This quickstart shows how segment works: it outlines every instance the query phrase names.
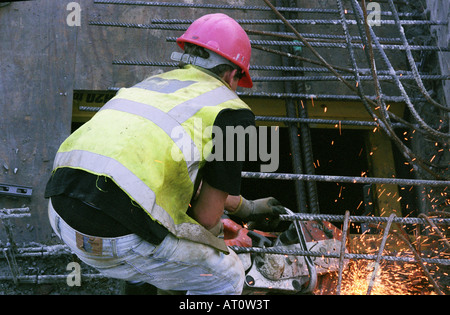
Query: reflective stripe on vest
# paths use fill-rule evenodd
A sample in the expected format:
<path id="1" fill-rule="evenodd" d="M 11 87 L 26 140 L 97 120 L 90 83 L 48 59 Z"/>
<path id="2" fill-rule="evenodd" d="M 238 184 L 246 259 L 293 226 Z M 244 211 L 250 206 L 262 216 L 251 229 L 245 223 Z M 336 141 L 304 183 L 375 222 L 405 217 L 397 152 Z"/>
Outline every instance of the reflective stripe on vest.
<path id="1" fill-rule="evenodd" d="M 224 108 L 249 109 L 237 96 L 234 92 L 215 79 L 194 68 L 177 70 L 158 76 L 150 78 L 131 88 L 122 90 L 110 101 L 89 121 L 68 138 L 62 145 L 55 159 L 54 168 L 67 167 L 82 169 L 94 174 L 108 176 L 148 213 L 151 217 L 159 222 L 176 236 L 212 246 L 224 252 L 228 251 L 224 241 L 213 235 L 186 214 L 188 204 L 192 195 L 198 171 L 205 159 L 195 137 L 195 123 L 192 119 L 201 118 L 205 126 L 212 125 L 219 112 Z M 182 161 L 177 161 L 167 155 L 171 147 L 177 148 L 181 153 Z M 174 128 L 184 133 L 181 139 L 171 134 Z M 201 134 L 200 145 L 211 139 Z M 176 77 L 187 78 L 181 81 Z"/>
<path id="2" fill-rule="evenodd" d="M 172 136 L 172 131 L 181 125 L 176 120 L 166 113 L 154 107 L 124 99 L 113 99 L 104 106 L 101 110 L 116 110 L 140 116 L 145 118 L 155 123 L 170 137 Z M 183 128 L 176 129 L 184 133 L 180 139 L 172 139 L 181 151 L 187 164 L 190 179 L 194 184 L 198 171 L 198 166 L 201 156 L 194 142 Z M 189 141 L 189 143 L 184 143 L 180 141 Z M 189 166 L 188 161 L 192 161 L 191 162 Z"/>

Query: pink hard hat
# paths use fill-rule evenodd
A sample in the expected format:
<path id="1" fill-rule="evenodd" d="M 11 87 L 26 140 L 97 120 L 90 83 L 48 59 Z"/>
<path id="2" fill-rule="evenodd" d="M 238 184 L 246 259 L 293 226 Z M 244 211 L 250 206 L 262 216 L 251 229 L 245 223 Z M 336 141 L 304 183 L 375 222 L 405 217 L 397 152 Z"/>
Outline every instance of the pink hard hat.
<path id="1" fill-rule="evenodd" d="M 251 88 L 253 83 L 249 73 L 251 54 L 251 44 L 248 36 L 242 27 L 233 19 L 225 14 L 218 13 L 216 14 L 208 14 L 194 21 L 183 35 L 177 39 L 178 45 L 184 50 L 184 43 L 191 43 L 208 49 L 220 55 L 234 64 L 238 66 L 243 70 L 245 74 L 239 81 L 238 85 L 242 87 Z"/>

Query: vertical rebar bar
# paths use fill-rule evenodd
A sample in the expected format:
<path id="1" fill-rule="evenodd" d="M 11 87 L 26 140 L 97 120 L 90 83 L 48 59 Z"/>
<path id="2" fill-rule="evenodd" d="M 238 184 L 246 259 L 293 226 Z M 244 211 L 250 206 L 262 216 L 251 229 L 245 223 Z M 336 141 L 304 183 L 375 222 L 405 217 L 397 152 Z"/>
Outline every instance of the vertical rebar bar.
<path id="1" fill-rule="evenodd" d="M 290 144 L 292 160 L 293 172 L 299 174 L 303 173 L 303 165 L 301 154 L 301 147 L 299 137 L 299 132 L 297 124 L 291 123 L 288 126 Z M 302 181 L 295 181 L 294 185 L 295 185 L 297 208 L 299 212 L 304 213 L 308 213 L 308 206 L 305 191 L 305 183 Z M 295 103 L 293 99 L 286 99 L 285 103 L 286 105 L 286 113 L 287 117 L 293 118 L 297 118 Z M 291 82 L 285 82 L 285 88 L 287 93 L 293 93 L 293 86 Z M 277 0 L 277 6 L 283 6 L 285 0 Z M 286 58 L 282 57 L 282 64 L 288 63 Z M 281 31 L 285 31 L 282 28 Z"/>
<path id="2" fill-rule="evenodd" d="M 374 266 L 374 269 L 371 276 L 369 283 L 368 289 L 366 295 L 370 295 L 373 288 L 378 271 L 379 270 L 381 257 L 385 247 L 388 235 L 389 235 L 390 228 L 394 218 L 397 216 L 393 213 L 389 217 L 388 221 L 384 230 L 384 232 L 383 236 L 377 256 Z"/>
<path id="3" fill-rule="evenodd" d="M 410 249 L 415 257 L 416 260 L 419 265 L 422 269 L 425 275 L 428 279 L 429 281 L 432 285 L 436 293 L 440 295 L 444 295 L 439 286 L 434 279 L 425 264 L 420 255 L 410 241 L 407 234 L 401 225 L 398 225 L 399 229 L 399 232 L 394 231 L 393 235 L 397 237 L 403 241 Z"/>
<path id="4" fill-rule="evenodd" d="M 422 213 L 421 213 L 417 216 L 424 219 L 430 226 L 433 231 L 439 236 L 439 240 L 441 240 L 447 248 L 448 249 L 450 249 L 450 244 L 446 237 L 445 237 L 434 223 L 430 220 L 428 216 Z"/>
<path id="5" fill-rule="evenodd" d="M 341 287 L 343 272 L 345 251 L 346 247 L 347 233 L 349 222 L 350 212 L 347 210 L 345 213 L 345 215 L 342 232 L 341 245 L 340 251 L 339 266 L 338 282 L 336 292 L 337 295 L 340 295 L 341 291 Z"/>

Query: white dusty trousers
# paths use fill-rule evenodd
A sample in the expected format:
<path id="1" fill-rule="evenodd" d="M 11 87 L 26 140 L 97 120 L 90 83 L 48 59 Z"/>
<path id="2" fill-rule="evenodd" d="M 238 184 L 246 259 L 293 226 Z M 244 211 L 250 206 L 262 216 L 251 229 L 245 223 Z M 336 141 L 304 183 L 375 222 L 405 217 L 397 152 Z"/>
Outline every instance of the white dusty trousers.
<path id="1" fill-rule="evenodd" d="M 236 254 L 232 251 L 227 255 L 216 250 L 211 247 L 187 240 L 177 238 L 170 233 L 157 247 L 134 234 L 115 238 L 103 238 L 86 235 L 79 232 L 70 227 L 56 212 L 50 201 L 49 206 L 49 218 L 52 228 L 60 239 L 85 263 L 93 267 L 106 276 L 112 278 L 138 282 L 147 282 L 162 290 L 187 291 L 187 294 L 196 295 L 238 295 L 242 293 L 244 282 L 244 271 L 242 263 Z"/>

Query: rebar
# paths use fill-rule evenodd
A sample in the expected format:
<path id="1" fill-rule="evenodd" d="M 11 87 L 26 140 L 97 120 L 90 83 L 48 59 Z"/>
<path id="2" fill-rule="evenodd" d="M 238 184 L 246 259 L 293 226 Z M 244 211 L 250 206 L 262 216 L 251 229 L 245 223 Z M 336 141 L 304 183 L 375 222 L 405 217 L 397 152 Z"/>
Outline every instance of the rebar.
<path id="1" fill-rule="evenodd" d="M 160 24 L 160 25 L 147 24 L 129 23 L 120 22 L 102 21 L 89 21 L 89 25 L 98 26 L 103 26 L 114 27 L 125 28 L 142 29 L 163 30 L 171 30 L 184 31 L 187 29 L 186 27 Z"/>
<path id="2" fill-rule="evenodd" d="M 304 164 L 301 144 L 298 136 L 299 132 L 298 125 L 290 122 L 287 126 L 288 128 L 289 142 L 292 154 L 292 161 L 291 161 L 293 172 L 299 174 L 304 173 Z M 306 184 L 302 181 L 294 181 L 294 186 L 298 212 L 299 211 L 305 213 L 309 211 L 308 205 Z M 294 119 L 297 115 L 296 103 L 294 99 L 285 99 L 286 116 Z M 294 92 L 296 89 L 292 82 L 285 82 L 284 87 L 286 93 Z M 289 65 L 287 58 L 281 57 L 281 64 L 284 66 Z M 288 1 L 277 0 L 276 5 L 284 4 Z M 284 25 L 277 26 L 279 31 L 284 31 Z M 281 47 L 281 49 L 287 53 L 287 47 Z"/>
<path id="3" fill-rule="evenodd" d="M 374 84 L 377 96 L 376 101 L 377 106 L 380 110 L 381 115 L 379 120 L 383 130 L 398 148 L 402 154 L 417 173 L 420 169 L 436 178 L 441 178 L 443 177 L 430 169 L 435 165 L 432 165 L 415 154 L 404 144 L 394 132 L 390 118 L 395 116 L 395 115 L 387 111 L 385 100 L 381 93 L 381 86 L 377 76 L 378 76 L 375 63 L 374 54 L 372 46 L 372 37 L 374 42 L 378 42 L 377 38 L 367 20 L 368 19 L 366 10 L 365 1 L 363 0 L 363 8 L 361 8 L 356 0 L 352 0 L 351 3 L 355 11 L 359 13 L 359 18 L 357 17 L 359 33 L 362 38 L 367 38 L 365 44 L 368 48 L 365 53 L 374 78 Z M 441 141 L 441 138 L 425 129 L 415 128 L 421 132 L 434 137 L 437 141 Z M 401 90 L 403 87 L 394 72 L 392 66 L 388 69 L 396 80 L 396 84 Z M 381 48 L 380 53 L 384 56 L 385 62 L 390 64 L 384 51 Z M 360 95 L 363 97 L 364 93 L 361 86 L 359 86 Z M 404 88 L 401 92 L 404 98 L 406 93 L 405 93 Z M 410 99 L 403 100 L 408 103 Z M 362 25 L 362 20 L 364 23 L 364 28 Z M 421 128 L 424 125 L 419 124 Z M 405 98 L 409 98 L 407 94 Z M 398 120 L 400 118 L 394 117 Z M 369 111 L 371 110 L 366 107 Z"/>
<path id="4" fill-rule="evenodd" d="M 16 218 L 29 217 L 31 216 L 30 209 L 27 207 L 23 208 L 4 209 L 0 209 L 0 220 L 7 219 Z"/>
<path id="5" fill-rule="evenodd" d="M 377 275 L 380 265 L 381 258 L 383 253 L 392 222 L 396 216 L 393 212 L 389 217 L 385 228 L 384 229 L 383 237 L 379 248 L 376 260 L 375 259 L 374 269 L 371 276 L 369 283 L 368 288 L 366 295 L 370 295 L 375 282 L 375 279 Z"/>
<path id="6" fill-rule="evenodd" d="M 349 54 L 353 67 L 355 70 L 354 76 L 357 83 L 357 89 L 360 97 L 366 110 L 376 122 L 378 122 L 380 126 L 385 133 L 399 148 L 404 149 L 401 152 L 413 167 L 416 171 L 419 167 L 414 163 L 415 159 L 410 156 L 412 155 L 403 143 L 399 140 L 394 131 L 392 123 L 389 120 L 389 118 L 385 119 L 381 116 L 382 120 L 374 111 L 371 107 L 364 92 L 360 74 L 359 75 L 358 67 L 352 45 L 351 44 L 351 39 L 344 11 L 343 5 L 341 0 L 337 0 L 337 4 L 339 11 L 341 20 L 343 21 L 342 25 L 348 48 Z M 361 24 L 357 18 L 358 24 L 358 28 L 360 31 L 360 35 L 363 41 L 364 45 L 368 45 L 363 33 Z M 375 84 L 378 89 L 377 74 L 374 69 L 371 63 L 370 67 Z M 376 89 L 377 96 L 376 101 L 379 104 L 378 107 L 384 109 L 383 104 L 380 104 L 382 101 L 380 97 L 379 90 Z M 365 53 L 370 64 L 371 60 L 366 50 Z M 373 53 L 369 44 L 369 53 Z"/>
<path id="7" fill-rule="evenodd" d="M 266 65 L 251 65 L 249 70 L 268 71 L 298 72 L 306 72 L 325 73 L 330 71 L 327 68 L 321 67 L 306 67 L 288 66 Z M 179 67 L 179 63 L 173 62 L 161 62 L 146 60 L 147 61 L 141 60 L 113 60 L 111 64 L 116 65 L 142 66 L 167 67 Z M 450 76 L 446 75 L 432 75 L 418 74 L 424 76 L 429 79 L 441 80 L 445 80 L 450 78 Z M 406 76 L 412 77 L 412 72 L 408 71 L 401 70 L 397 70 L 395 73 L 401 77 Z M 354 69 L 346 69 L 350 72 L 358 71 L 362 75 L 366 74 L 370 74 L 371 70 L 367 69 L 359 68 L 358 70 Z M 378 70 L 378 74 L 383 75 L 389 75 L 389 72 L 384 70 Z"/>
<path id="8" fill-rule="evenodd" d="M 398 13 L 396 8 L 392 0 L 388 0 L 389 5 L 392 11 L 394 17 L 395 23 L 398 29 L 402 40 L 404 48 L 405 47 L 407 59 L 411 68 L 416 82 L 418 86 L 420 91 L 428 101 L 430 103 L 434 106 L 440 109 L 449 112 L 450 108 L 447 106 L 442 105 L 433 100 L 432 98 L 426 90 L 422 82 L 423 77 L 420 76 L 415 62 L 411 52 L 411 49 L 406 38 L 404 29 L 400 22 Z"/>
<path id="9" fill-rule="evenodd" d="M 1 251 L 3 251 L 4 256 L 7 261 L 7 262 L 14 284 L 18 284 L 19 270 L 17 263 L 15 259 L 15 256 L 13 252 L 10 248 L 5 248 Z"/>
<path id="10" fill-rule="evenodd" d="M 386 45 L 380 44 L 379 48 L 385 50 L 403 50 L 428 51 L 450 51 L 450 48 L 446 47 L 430 46 L 420 45 L 411 45 L 407 46 L 399 45 Z M 305 47 L 306 45 L 302 43 L 293 41 L 287 41 L 265 40 L 249 40 L 252 46 L 258 45 L 269 46 L 284 46 L 301 47 Z M 323 48 L 339 48 L 346 49 L 348 45 L 344 43 L 315 42 L 309 42 L 310 47 Z M 352 43 L 351 46 L 356 48 L 363 49 L 366 47 L 362 44 Z M 166 37 L 166 42 L 176 42 L 177 37 Z"/>
<path id="11" fill-rule="evenodd" d="M 419 217 L 424 219 L 430 226 L 434 233 L 436 233 L 439 237 L 439 241 L 442 241 L 448 250 L 450 250 L 450 244 L 446 237 L 444 236 L 438 228 L 428 216 L 422 213 L 418 215 L 420 216 Z"/>
<path id="12" fill-rule="evenodd" d="M 311 100 L 331 100 L 354 101 L 361 101 L 361 97 L 357 95 L 348 95 L 342 94 L 338 95 L 324 94 L 317 94 L 295 93 L 281 93 L 275 92 L 271 93 L 263 92 L 238 92 L 237 95 L 245 97 L 255 97 L 276 98 L 280 99 L 285 98 L 293 98 Z M 400 103 L 404 101 L 403 97 L 399 96 L 385 96 L 384 99 L 389 102 Z M 369 96 L 365 96 L 365 100 L 366 99 L 373 101 L 377 100 L 377 96 L 373 95 Z M 420 97 L 415 100 L 422 100 Z"/>
<path id="13" fill-rule="evenodd" d="M 290 24 L 295 25 L 338 25 L 342 23 L 342 20 L 319 19 L 290 19 L 292 20 L 287 20 Z M 239 24 L 260 25 L 277 25 L 285 23 L 281 20 L 257 19 L 250 20 L 249 19 L 235 19 Z M 449 23 L 446 21 L 439 21 L 417 20 L 400 20 L 401 25 L 446 25 Z M 192 24 L 195 20 L 187 19 L 152 19 L 150 23 L 157 24 Z M 395 25 L 395 21 L 391 20 L 379 20 L 378 22 L 382 25 Z M 347 20 L 348 24 L 355 25 L 357 24 L 357 20 Z"/>
<path id="14" fill-rule="evenodd" d="M 382 54 L 389 49 L 401 49 L 406 51 L 412 72 L 400 72 L 393 69 L 392 65 L 388 64 L 389 71 L 382 71 L 372 68 L 372 76 L 358 76 L 366 73 L 355 64 L 352 69 L 341 70 L 355 74 L 355 76 L 340 76 L 338 67 L 328 65 L 323 58 L 317 63 L 337 75 L 333 77 L 266 77 L 254 78 L 254 82 L 279 81 L 325 81 L 338 80 L 343 82 L 352 81 L 372 81 L 378 86 L 380 81 L 393 80 L 399 86 L 401 80 L 415 80 L 423 96 L 431 103 L 441 109 L 448 111 L 448 108 L 432 100 L 423 86 L 422 80 L 448 80 L 449 76 L 428 76 L 419 74 L 411 55 L 411 50 L 449 51 L 448 47 L 409 45 L 404 34 L 402 25 L 448 25 L 443 21 L 398 20 L 398 16 L 417 16 L 397 12 L 392 0 L 388 0 L 392 12 L 383 12 L 383 14 L 394 16 L 394 20 L 380 21 L 384 25 L 396 25 L 400 32 L 402 45 L 382 45 L 382 39 L 376 37 L 372 30 L 367 33 L 369 45 L 372 45 L 371 34 L 374 38 L 376 47 Z M 243 178 L 260 178 L 288 180 L 363 183 L 392 184 L 416 186 L 450 186 L 450 181 L 434 180 L 419 180 L 388 178 L 377 178 L 299 174 L 287 174 L 242 172 Z M 420 261 L 445 265 L 450 265 L 450 261 L 442 259 L 399 257 L 395 256 L 382 256 L 383 248 L 390 228 L 386 228 L 378 255 L 352 254 L 341 253 L 346 244 L 344 240 L 340 255 L 320 252 L 283 250 L 278 248 L 253 248 L 231 247 L 238 253 L 249 252 L 318 257 L 339 258 L 340 262 L 346 259 L 367 259 L 376 261 L 375 266 L 382 260 L 412 262 Z M 319 123 L 382 127 L 395 142 L 393 128 L 409 127 L 441 138 L 441 133 L 418 120 L 419 126 L 410 124 L 407 126 L 403 123 L 391 123 L 390 118 L 396 117 L 385 110 L 385 105 L 381 103 L 384 116 L 373 121 L 345 121 L 288 117 L 273 117 L 257 116 L 257 120 L 277 121 L 291 123 Z M 378 222 L 406 224 L 433 224 L 450 225 L 450 219 L 431 219 L 427 217 L 412 218 L 388 217 L 372 217 L 350 216 L 347 210 L 346 216 L 325 215 L 300 213 L 293 215 L 281 215 L 280 220 L 308 220 L 343 221 L 344 225 L 349 222 Z M 380 92 L 373 96 L 366 96 L 361 89 L 351 89 L 359 95 L 314 95 L 303 93 L 237 93 L 241 96 L 254 96 L 284 98 L 353 100 L 397 102 L 423 100 L 422 98 L 412 99 L 400 87 L 401 97 L 386 97 Z M 272 8 L 253 6 L 217 5 L 219 4 L 146 2 L 115 0 L 95 0 L 94 3 L 105 4 L 146 5 L 151 6 L 217 9 L 229 9 L 274 11 Z M 325 43 L 316 42 L 312 43 L 285 41 L 252 41 L 252 45 L 273 45 L 348 48 L 365 48 L 365 43 L 354 43 L 353 40 L 366 40 L 361 32 L 360 37 L 351 36 L 333 37 L 329 39 L 345 39 L 346 43 L 329 42 Z M 95 25 L 168 30 L 186 30 L 184 26 L 173 25 L 191 23 L 191 20 L 155 20 L 151 23 L 164 23 L 156 25 L 100 22 L 91 22 Z M 360 25 L 364 14 L 355 9 L 345 14 L 355 14 L 355 20 L 303 20 L 287 19 L 290 24 L 341 24 L 344 28 L 348 25 Z M 279 11 L 287 12 L 318 13 L 341 13 L 341 9 L 315 9 L 276 7 Z M 253 66 L 253 70 L 286 71 L 309 71 L 304 67 Z M 129 61 L 115 61 L 114 64 L 152 65 L 172 67 L 177 65 L 171 63 L 161 63 Z M 282 20 L 238 20 L 242 24 L 287 24 Z M 410 159 L 414 158 L 408 148 L 399 146 Z M 377 274 L 375 269 L 372 277 Z M 324 69 L 310 71 L 323 71 Z"/>
<path id="15" fill-rule="evenodd" d="M 18 276 L 16 278 L 8 276 L 0 276 L 0 281 L 8 281 L 15 280 L 15 284 L 19 283 L 38 284 L 42 284 L 59 283 L 63 281 L 67 281 L 69 275 L 24 275 Z M 108 278 L 104 275 L 100 274 L 80 274 L 81 281 L 90 281 Z"/>
<path id="16" fill-rule="evenodd" d="M 417 251 L 415 247 L 411 243 L 408 236 L 402 226 L 398 226 L 398 228 L 400 232 L 394 231 L 393 230 L 393 235 L 403 241 L 409 247 L 413 254 L 415 258 L 417 263 L 422 269 L 425 275 L 433 286 L 433 287 L 437 294 L 442 295 L 443 295 L 442 291 L 441 290 L 431 274 L 423 261 L 423 259 Z"/>
<path id="17" fill-rule="evenodd" d="M 395 83 L 401 94 L 404 98 L 404 100 L 414 119 L 418 122 L 420 126 L 434 136 L 441 139 L 443 138 L 450 139 L 450 134 L 441 132 L 430 127 L 420 116 L 416 110 L 398 77 L 395 75 L 395 71 L 392 65 L 387 56 L 382 48 L 371 26 L 365 20 L 365 25 L 368 31 L 367 33 L 370 34 L 384 62 L 388 68 L 391 73 Z M 356 8 L 362 12 L 365 10 L 360 8 L 358 1 L 353 0 L 355 4 Z M 369 41 L 369 49 L 372 44 Z M 362 15 L 366 17 L 364 13 Z"/>
<path id="18" fill-rule="evenodd" d="M 379 126 L 376 122 L 372 121 L 343 120 L 329 119 L 300 118 L 281 117 L 275 116 L 255 116 L 255 121 L 283 122 L 288 123 L 296 123 L 319 124 L 328 124 L 337 126 L 341 125 L 342 126 L 349 125 L 349 126 L 372 127 L 377 127 Z M 410 127 L 402 123 L 393 123 L 393 128 L 408 128 Z"/>
<path id="19" fill-rule="evenodd" d="M 326 253 L 314 251 L 293 250 L 289 250 L 277 247 L 267 247 L 263 248 L 257 247 L 249 247 L 229 246 L 236 254 L 245 253 L 271 254 L 280 255 L 305 256 L 317 257 L 340 258 L 340 254 L 336 253 Z M 412 263 L 416 260 L 412 257 L 406 257 L 383 255 L 380 259 L 385 261 L 398 262 L 405 262 Z M 377 255 L 363 254 L 345 253 L 344 259 L 352 259 L 373 260 L 377 260 Z M 423 261 L 427 263 L 434 264 L 449 266 L 450 264 L 450 259 L 430 258 L 422 258 Z"/>
<path id="20" fill-rule="evenodd" d="M 350 220 L 350 212 L 347 210 L 345 213 L 344 218 L 344 222 L 342 232 L 341 244 L 339 262 L 338 282 L 336 290 L 336 295 L 340 295 L 343 272 L 344 264 L 344 258 L 346 247 L 347 233 L 348 227 Z"/>
<path id="21" fill-rule="evenodd" d="M 170 24 L 153 24 L 131 23 L 104 21 L 89 21 L 89 25 L 98 26 L 118 27 L 123 28 L 145 29 L 160 30 L 166 30 L 185 31 L 188 27 L 177 26 Z M 450 48 L 444 47 L 421 45 L 410 45 L 406 42 L 401 45 L 380 44 L 382 49 L 393 50 L 418 51 L 450 51 Z M 278 46 L 294 46 L 303 47 L 303 43 L 292 41 L 262 40 L 250 40 L 251 45 Z M 310 42 L 311 47 L 328 48 L 346 48 L 347 44 L 336 42 Z M 364 44 L 352 43 L 355 48 L 364 49 Z M 175 37 L 167 37 L 165 41 L 171 42 L 175 42 L 177 38 Z M 301 34 L 305 37 L 310 37 L 318 34 Z M 328 36 L 328 38 L 341 38 L 339 37 L 332 37 Z M 393 41 L 398 39 L 389 39 Z"/>
<path id="22" fill-rule="evenodd" d="M 356 95 L 340 95 L 318 94 L 294 93 L 280 93 L 276 92 L 272 93 L 262 92 L 237 92 L 236 94 L 241 97 L 255 97 L 274 98 L 278 99 L 289 98 L 293 98 L 309 100 L 331 100 L 354 101 L 359 101 L 361 100 L 360 96 Z M 387 96 L 383 98 L 389 102 L 399 103 L 403 102 L 403 98 L 400 96 Z M 92 111 L 97 111 L 100 109 L 97 107 L 92 107 L 80 106 L 83 110 Z M 109 87 L 108 90 L 111 91 L 119 91 L 121 87 Z M 371 100 L 376 100 L 377 96 L 365 96 L 366 99 Z M 411 99 L 419 101 L 423 99 L 422 98 Z"/>
<path id="23" fill-rule="evenodd" d="M 307 181 L 330 182 L 342 182 L 358 184 L 392 184 L 412 186 L 418 186 L 422 185 L 427 186 L 442 187 L 450 185 L 450 181 L 438 180 L 426 180 L 410 179 L 388 178 L 360 177 L 343 176 L 321 175 L 298 174 L 280 173 L 245 172 L 242 172 L 242 177 L 245 178 L 268 179 L 279 180 L 302 180 Z"/>
<path id="24" fill-rule="evenodd" d="M 344 215 L 324 214 L 312 214 L 296 213 L 292 215 L 285 215 L 287 214 L 280 215 L 280 221 L 290 221 L 295 220 L 306 221 L 315 220 L 335 222 L 344 222 L 346 218 Z M 349 220 L 355 223 L 387 223 L 389 219 L 388 217 L 362 216 L 353 216 L 349 216 Z M 395 217 L 392 221 L 393 223 L 402 224 L 420 224 L 425 225 L 429 223 L 425 219 L 418 217 Z M 428 218 L 435 224 L 449 226 L 450 224 L 450 219 L 444 218 Z"/>
<path id="25" fill-rule="evenodd" d="M 118 5 L 141 6 L 169 7 L 176 8 L 192 8 L 203 9 L 226 10 L 226 9 L 233 10 L 256 11 L 269 11 L 271 10 L 264 6 L 250 6 L 234 5 L 214 4 L 192 3 L 157 2 L 121 0 L 94 0 L 94 4 L 109 4 Z M 331 14 L 337 13 L 335 9 L 311 8 L 286 7 L 277 7 L 278 10 L 282 12 L 314 13 Z M 400 16 L 413 17 L 421 17 L 421 14 L 409 13 L 401 13 Z M 381 16 L 391 16 L 392 12 L 380 11 Z M 353 14 L 353 11 L 348 11 L 347 14 Z"/>
<path id="26" fill-rule="evenodd" d="M 263 82 L 286 81 L 339 81 L 339 79 L 334 76 L 285 76 L 287 77 L 280 76 L 275 77 L 256 77 L 252 78 L 253 82 Z M 450 75 L 422 75 L 422 80 L 450 80 Z M 415 80 L 414 75 L 402 75 L 398 80 Z M 392 76 L 378 76 L 378 81 L 392 81 Z M 364 81 L 372 81 L 374 80 L 373 76 L 360 76 L 359 80 Z M 343 79 L 350 81 L 356 81 L 355 76 L 342 76 Z"/>
<path id="27" fill-rule="evenodd" d="M 353 86 L 338 73 L 305 39 L 289 22 L 284 16 L 280 14 L 272 4 L 268 0 L 264 0 L 265 2 L 283 22 L 291 31 L 295 33 L 299 40 L 305 44 L 321 63 L 325 66 L 342 82 L 353 91 L 359 94 L 365 105 L 368 100 L 376 107 L 377 105 L 363 94 L 361 92 L 360 88 Z M 380 121 L 380 124 L 387 133 L 388 135 L 392 137 L 397 145 L 403 149 L 402 153 L 409 158 L 411 165 L 417 170 L 417 165 L 421 166 L 423 170 L 424 170 L 436 178 L 440 178 L 443 177 L 438 174 L 427 168 L 428 163 L 424 161 L 416 156 L 396 137 L 394 133 L 391 129 L 389 124 L 385 124 L 384 121 Z M 379 102 L 380 96 L 378 93 L 376 100 Z M 342 22 L 345 23 L 345 17 Z M 392 69 L 389 70 L 393 73 Z"/>
<path id="28" fill-rule="evenodd" d="M 299 33 L 310 41 L 315 40 L 332 40 L 332 42 L 345 42 L 347 37 L 340 35 L 328 34 L 306 33 Z M 251 29 L 246 29 L 246 32 L 251 35 L 259 35 L 268 36 L 287 39 L 292 40 L 298 40 L 294 33 L 286 32 L 281 32 L 263 31 Z M 402 42 L 400 38 L 390 38 L 392 37 L 387 38 L 379 38 L 380 42 L 385 43 L 396 43 L 401 44 Z M 351 42 L 362 42 L 364 39 L 359 36 L 351 36 Z"/>

